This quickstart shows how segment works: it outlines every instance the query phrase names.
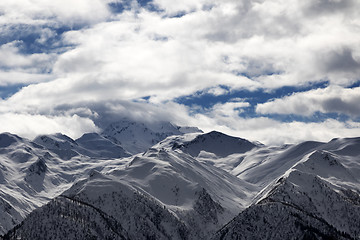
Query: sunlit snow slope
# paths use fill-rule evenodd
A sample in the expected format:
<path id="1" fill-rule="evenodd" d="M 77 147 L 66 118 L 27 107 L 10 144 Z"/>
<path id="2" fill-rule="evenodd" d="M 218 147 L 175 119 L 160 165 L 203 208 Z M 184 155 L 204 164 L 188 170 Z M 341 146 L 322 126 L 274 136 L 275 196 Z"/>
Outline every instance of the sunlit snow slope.
<path id="1" fill-rule="evenodd" d="M 101 134 L 89 133 L 76 140 L 61 134 L 41 136 L 31 141 L 9 134 L 0 134 L 0 198 L 0 229 L 7 239 L 117 239 L 328 239 L 359 239 L 360 231 L 360 138 L 335 139 L 327 143 L 311 142 L 273 147 L 216 132 L 202 133 L 195 128 L 180 128 L 168 123 L 147 124 L 123 120 L 111 125 Z"/>

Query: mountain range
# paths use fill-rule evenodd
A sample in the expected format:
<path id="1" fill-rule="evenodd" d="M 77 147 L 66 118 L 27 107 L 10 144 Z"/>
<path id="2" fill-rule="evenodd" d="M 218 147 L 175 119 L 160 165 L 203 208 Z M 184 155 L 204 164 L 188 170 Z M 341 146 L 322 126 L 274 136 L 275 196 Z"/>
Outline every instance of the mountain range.
<path id="1" fill-rule="evenodd" d="M 334 139 L 327 143 L 310 141 L 292 145 L 270 146 L 214 131 L 205 133 L 195 127 L 180 127 L 168 122 L 147 123 L 123 119 L 111 124 L 100 133 L 87 133 L 75 140 L 61 133 L 39 136 L 31 140 L 8 133 L 0 133 L 0 233 L 3 239 L 360 239 L 360 138 Z"/>

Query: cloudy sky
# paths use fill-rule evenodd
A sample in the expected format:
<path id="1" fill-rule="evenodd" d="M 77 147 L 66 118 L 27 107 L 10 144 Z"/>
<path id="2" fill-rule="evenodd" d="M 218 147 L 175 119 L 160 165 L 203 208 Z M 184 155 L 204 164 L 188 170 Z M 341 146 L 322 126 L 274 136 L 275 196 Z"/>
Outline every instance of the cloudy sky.
<path id="1" fill-rule="evenodd" d="M 0 2 L 0 132 L 10 132 L 31 138 L 38 134 L 62 132 L 76 139 L 84 132 L 99 131 L 108 123 L 124 117 L 153 121 L 162 120 L 171 121 L 177 124 L 196 126 L 206 131 L 215 129 L 226 133 L 269 144 L 293 143 L 304 140 L 328 141 L 335 137 L 360 136 L 360 2 L 356 0 L 184 0 L 180 1 L 158 0 L 51 0 L 12 0 Z"/>

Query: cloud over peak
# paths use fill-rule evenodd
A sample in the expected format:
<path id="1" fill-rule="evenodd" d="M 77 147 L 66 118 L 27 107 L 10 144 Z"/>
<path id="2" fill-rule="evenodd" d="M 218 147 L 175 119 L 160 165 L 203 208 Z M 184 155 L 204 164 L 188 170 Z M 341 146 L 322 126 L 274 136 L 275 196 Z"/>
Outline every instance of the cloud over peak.
<path id="1" fill-rule="evenodd" d="M 247 135 L 251 133 L 266 141 L 272 142 L 261 133 L 276 133 L 275 128 L 287 130 L 311 127 L 315 124 L 326 132 L 323 137 L 333 135 L 330 122 L 340 127 L 351 126 L 355 133 L 360 133 L 356 120 L 360 111 L 356 104 L 359 100 L 359 87 L 348 88 L 359 82 L 360 57 L 359 30 L 360 24 L 360 3 L 353 0 L 321 0 L 317 1 L 281 0 L 233 1 L 205 0 L 175 2 L 159 0 L 145 1 L 82 0 L 76 1 L 14 0 L 0 2 L 0 28 L 4 37 L 0 38 L 0 83 L 1 88 L 0 115 L 12 114 L 11 119 L 21 116 L 28 116 L 29 121 L 44 117 L 43 126 L 48 125 L 49 132 L 62 130 L 59 123 L 52 125 L 50 119 L 57 123 L 66 119 L 85 127 L 80 129 L 93 129 L 123 114 L 129 114 L 135 118 L 162 118 L 184 124 L 227 131 Z M 312 123 L 311 117 L 317 112 L 344 114 L 353 121 L 350 125 L 338 120 L 326 119 L 321 123 Z M 245 100 L 240 92 L 259 92 L 264 96 L 269 92 L 280 92 L 284 88 L 295 88 L 290 96 L 279 95 L 270 100 L 257 97 Z M 307 116 L 308 122 L 287 122 L 280 118 L 273 118 L 275 114 L 284 116 L 288 114 Z M 205 99 L 209 94 L 219 101 L 207 105 L 201 101 L 191 103 L 191 99 Z M 297 140 L 288 133 L 281 136 L 283 142 Z M 325 81 L 329 83 L 326 88 L 317 89 L 318 84 Z M 186 104 L 180 104 L 177 99 L 186 97 L 190 100 Z M 239 94 L 238 101 L 226 96 Z"/>

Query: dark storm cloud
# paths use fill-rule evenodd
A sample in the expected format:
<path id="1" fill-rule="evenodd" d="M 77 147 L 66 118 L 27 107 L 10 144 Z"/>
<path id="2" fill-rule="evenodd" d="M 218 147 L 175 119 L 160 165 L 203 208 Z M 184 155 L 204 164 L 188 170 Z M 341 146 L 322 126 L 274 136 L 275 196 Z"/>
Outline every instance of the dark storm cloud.
<path id="1" fill-rule="evenodd" d="M 353 55 L 353 50 L 349 48 L 343 48 L 339 50 L 331 52 L 328 54 L 324 56 L 324 66 L 326 71 L 333 72 L 346 72 L 359 73 L 360 71 L 360 62 L 355 59 Z"/>
<path id="2" fill-rule="evenodd" d="M 339 97 L 332 97 L 328 99 L 325 100 L 322 105 L 324 112 L 334 112 L 341 113 L 352 116 L 356 117 L 360 117 L 360 91 L 358 96 L 348 100 L 345 100 Z"/>
<path id="3" fill-rule="evenodd" d="M 355 10 L 352 8 L 356 7 L 356 0 L 311 0 L 307 2 L 307 7 L 303 10 L 308 14 L 313 16 L 317 16 L 320 14 L 326 14 L 343 13 Z"/>

